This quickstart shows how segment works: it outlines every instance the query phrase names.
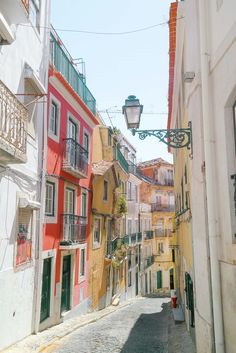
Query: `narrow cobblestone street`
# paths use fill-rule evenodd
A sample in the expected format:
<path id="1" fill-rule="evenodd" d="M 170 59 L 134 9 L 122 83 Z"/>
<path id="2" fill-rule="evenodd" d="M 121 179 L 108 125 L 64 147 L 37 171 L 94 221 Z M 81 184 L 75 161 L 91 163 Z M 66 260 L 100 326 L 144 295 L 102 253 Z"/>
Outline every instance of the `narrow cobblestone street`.
<path id="1" fill-rule="evenodd" d="M 175 337 L 175 330 L 170 308 L 168 304 L 170 298 L 139 298 L 130 305 L 114 312 L 106 317 L 84 327 L 78 329 L 69 335 L 50 346 L 43 352 L 68 353 L 105 353 L 107 352 L 118 353 L 195 353 L 191 339 L 185 329 L 184 324 L 178 325 L 178 337 Z M 169 345 L 169 340 L 173 343 Z"/>

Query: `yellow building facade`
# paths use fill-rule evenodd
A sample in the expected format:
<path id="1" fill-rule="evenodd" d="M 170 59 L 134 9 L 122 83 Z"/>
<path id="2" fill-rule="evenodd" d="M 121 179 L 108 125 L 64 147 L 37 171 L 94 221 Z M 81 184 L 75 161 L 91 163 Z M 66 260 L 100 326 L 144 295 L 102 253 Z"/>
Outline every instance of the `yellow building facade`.
<path id="1" fill-rule="evenodd" d="M 92 186 L 92 192 L 93 196 L 91 210 L 91 231 L 89 255 L 90 261 L 90 274 L 89 289 L 92 310 L 101 309 L 110 304 L 115 297 L 119 300 L 123 300 L 125 296 L 125 291 L 127 280 L 126 276 L 127 262 L 127 244 L 121 239 L 125 234 L 125 215 L 127 208 L 125 193 L 125 186 L 128 179 L 128 165 L 120 151 L 116 138 L 111 129 L 102 125 L 95 128 L 93 139 L 93 147 Z"/>

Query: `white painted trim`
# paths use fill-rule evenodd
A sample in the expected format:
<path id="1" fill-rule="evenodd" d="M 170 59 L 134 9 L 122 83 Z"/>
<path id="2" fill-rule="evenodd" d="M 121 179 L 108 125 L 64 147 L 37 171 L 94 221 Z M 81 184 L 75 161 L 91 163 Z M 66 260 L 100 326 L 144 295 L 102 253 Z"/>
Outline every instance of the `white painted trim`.
<path id="1" fill-rule="evenodd" d="M 60 138 L 60 129 L 61 111 L 61 102 L 51 93 L 50 92 L 50 96 L 49 100 L 50 104 L 49 109 L 48 129 L 48 137 L 49 137 L 56 142 L 60 143 L 59 142 Z M 58 124 L 57 135 L 55 135 L 50 131 L 50 127 L 51 111 L 52 101 L 57 104 L 58 110 Z"/>
<path id="2" fill-rule="evenodd" d="M 93 249 L 96 249 L 101 247 L 101 242 L 102 230 L 101 232 L 102 228 L 102 217 L 98 216 L 95 216 L 93 219 L 93 229 L 92 227 L 93 231 L 92 236 L 93 237 L 92 242 L 93 240 Z M 95 242 L 94 239 L 94 230 L 95 220 L 96 220 L 99 219 L 100 221 L 100 242 Z"/>
<path id="3" fill-rule="evenodd" d="M 71 95 L 63 85 L 55 76 L 51 76 L 50 78 L 50 82 L 58 92 L 59 94 L 63 96 L 66 101 L 71 105 L 76 112 L 80 115 L 81 119 L 85 121 L 91 128 L 92 130 L 95 126 L 95 124 L 91 119 L 87 113 L 83 110 L 81 106 Z"/>
<path id="4" fill-rule="evenodd" d="M 54 216 L 49 216 L 45 214 L 45 223 L 48 224 L 57 224 L 58 220 L 58 179 L 54 177 L 50 176 L 47 176 L 45 180 L 51 182 L 55 184 L 55 192 L 54 209 Z M 45 183 L 45 187 L 46 189 L 46 185 Z M 46 203 L 46 200 L 45 201 Z"/>
<path id="5" fill-rule="evenodd" d="M 51 258 L 51 274 L 50 293 L 50 311 L 49 318 L 48 317 L 45 321 L 50 318 L 52 318 L 54 314 L 54 299 L 55 301 L 54 292 L 55 279 L 56 267 L 56 249 L 52 249 L 50 250 L 46 250 L 42 252 L 42 260 L 49 258 Z M 43 264 L 42 266 L 42 276 L 43 274 Z M 43 324 L 44 321 L 40 323 L 40 325 Z M 41 307 L 40 305 L 40 309 L 41 311 Z"/>
<path id="6" fill-rule="evenodd" d="M 90 164 L 91 150 L 91 145 L 92 139 L 91 135 L 88 130 L 88 128 L 87 130 L 84 126 L 83 131 L 83 137 L 82 135 L 83 142 L 82 140 L 83 144 L 83 148 L 84 146 L 84 134 L 85 132 L 88 136 L 89 140 L 89 144 L 88 157 L 88 164 Z"/>
<path id="7" fill-rule="evenodd" d="M 86 262 L 87 254 L 87 244 L 81 244 L 79 247 L 80 250 L 79 255 L 78 272 L 78 283 L 80 283 L 84 281 L 85 281 L 87 273 L 87 265 L 86 267 L 87 261 Z M 81 250 L 84 249 L 85 251 L 85 266 L 84 275 L 82 276 L 80 276 L 80 269 L 81 261 L 80 263 L 81 255 Z"/>
<path id="8" fill-rule="evenodd" d="M 71 120 L 77 127 L 77 138 L 76 142 L 80 144 L 80 123 L 78 119 L 68 110 L 67 113 L 67 129 L 66 134 L 67 138 L 69 138 L 68 131 L 69 133 L 69 128 L 68 130 L 69 124 L 69 120 Z"/>

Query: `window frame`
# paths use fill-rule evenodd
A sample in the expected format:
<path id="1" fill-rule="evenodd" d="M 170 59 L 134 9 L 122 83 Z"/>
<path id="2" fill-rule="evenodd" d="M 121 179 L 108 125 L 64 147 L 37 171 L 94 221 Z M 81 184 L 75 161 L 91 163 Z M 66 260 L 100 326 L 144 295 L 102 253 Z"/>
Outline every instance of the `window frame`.
<path id="1" fill-rule="evenodd" d="M 108 201 L 108 189 L 109 185 L 108 180 L 104 179 L 103 182 L 103 201 Z M 105 187 L 106 184 L 106 189 Z"/>
<path id="2" fill-rule="evenodd" d="M 102 218 L 100 217 L 96 217 L 94 218 L 93 231 L 93 248 L 97 248 L 101 246 L 101 236 L 102 222 Z M 99 241 L 95 240 L 95 225 L 96 221 L 99 221 Z"/>
<path id="3" fill-rule="evenodd" d="M 82 188 L 81 191 L 81 210 L 80 214 L 82 217 L 86 217 L 87 219 L 88 215 L 88 192 L 87 190 Z M 83 200 L 84 200 L 82 196 L 85 195 L 86 195 L 86 200 L 85 215 L 83 214 L 84 212 Z"/>
<path id="4" fill-rule="evenodd" d="M 78 282 L 80 283 L 84 281 L 85 281 L 86 277 L 86 272 L 87 274 L 86 267 L 87 250 L 87 248 L 86 244 L 82 245 L 81 245 L 79 249 L 80 249 L 79 254 L 79 259 L 78 278 L 79 276 Z M 81 258 L 82 250 L 84 254 L 84 272 L 85 273 L 81 274 L 81 260 L 82 256 Z"/>
<path id="5" fill-rule="evenodd" d="M 88 148 L 87 153 L 88 163 L 89 165 L 90 157 L 90 145 L 91 139 L 89 131 L 85 128 L 83 128 L 83 147 L 86 151 L 84 136 L 85 138 L 85 134 L 88 138 Z"/>
<path id="6" fill-rule="evenodd" d="M 32 209 L 28 209 L 25 211 L 29 212 L 29 222 L 27 230 L 27 239 L 22 239 L 26 237 L 26 236 L 19 236 L 19 234 L 23 234 L 23 232 L 20 232 L 20 212 L 22 209 L 22 213 L 26 209 L 18 207 L 17 210 L 17 224 L 16 231 L 15 246 L 15 250 L 14 263 L 15 269 L 21 269 L 27 267 L 32 266 L 33 262 L 34 235 L 35 233 L 35 217 L 34 210 Z M 20 256 L 19 253 L 20 248 L 19 245 L 23 245 L 24 243 L 20 244 L 19 242 L 22 240 L 25 240 L 26 244 L 26 254 L 27 252 L 27 240 L 30 244 L 30 254 L 29 258 L 24 261 L 17 262 L 17 258 L 21 257 Z"/>
<path id="7" fill-rule="evenodd" d="M 56 187 L 55 182 L 54 182 L 47 180 L 46 179 L 45 194 L 45 216 L 48 217 L 54 217 L 55 215 L 55 193 Z M 49 185 L 51 186 L 53 191 L 52 194 L 52 212 L 50 213 L 46 211 L 47 193 L 47 186 Z"/>
<path id="8" fill-rule="evenodd" d="M 60 124 L 61 108 L 61 104 L 60 102 L 54 95 L 50 94 L 50 106 L 49 111 L 48 128 L 48 136 L 56 142 L 59 142 L 60 136 Z M 56 130 L 52 131 L 50 126 L 51 124 L 52 109 L 52 105 L 55 105 L 57 108 L 57 130 L 55 135 L 55 131 Z"/>

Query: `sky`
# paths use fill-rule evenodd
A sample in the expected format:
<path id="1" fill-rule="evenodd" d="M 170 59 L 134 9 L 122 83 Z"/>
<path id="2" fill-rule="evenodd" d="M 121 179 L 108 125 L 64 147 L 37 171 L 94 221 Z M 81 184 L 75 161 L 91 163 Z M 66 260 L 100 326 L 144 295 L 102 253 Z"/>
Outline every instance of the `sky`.
<path id="1" fill-rule="evenodd" d="M 107 126 L 111 126 L 111 122 L 122 132 L 137 150 L 137 161 L 144 161 L 160 157 L 172 163 L 172 155 L 168 153 L 167 146 L 154 137 L 148 137 L 142 141 L 137 136 L 132 136 L 131 132 L 126 128 L 124 117 L 120 112 L 128 95 L 135 95 L 144 106 L 141 120 L 140 129 L 162 129 L 167 127 L 168 98 L 168 72 L 169 59 L 168 52 L 169 48 L 168 31 L 168 24 L 163 24 L 147 30 L 125 35 L 99 35 L 61 31 L 57 29 L 67 29 L 109 33 L 130 31 L 167 22 L 169 15 L 169 7 L 172 0 L 98 0 L 52 0 L 51 17 L 52 24 L 58 33 L 73 59 L 82 58 L 85 63 L 86 73 L 86 83 L 96 100 L 98 110 Z M 109 112 L 110 119 L 105 111 Z"/>

